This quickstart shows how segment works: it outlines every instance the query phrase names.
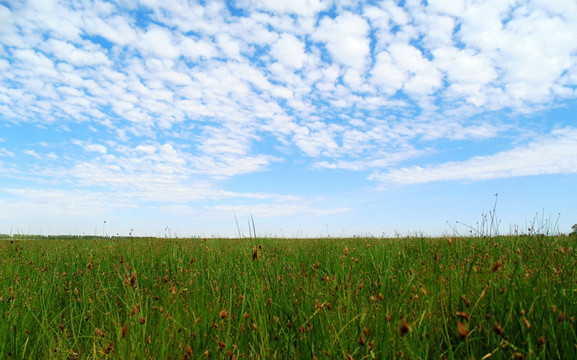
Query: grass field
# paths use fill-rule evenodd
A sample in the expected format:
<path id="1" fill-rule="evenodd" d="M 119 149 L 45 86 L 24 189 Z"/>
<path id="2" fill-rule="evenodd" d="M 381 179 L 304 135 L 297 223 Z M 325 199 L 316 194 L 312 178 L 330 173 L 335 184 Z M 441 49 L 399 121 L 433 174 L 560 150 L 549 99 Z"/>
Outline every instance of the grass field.
<path id="1" fill-rule="evenodd" d="M 489 238 L 307 239 L 166 239 L 132 238 L 106 239 L 76 238 L 28 239 L 22 236 L 0 240 L 0 359 L 193 359 L 197 358 L 276 359 L 429 359 L 577 359 L 577 237 L 514 236 Z"/>

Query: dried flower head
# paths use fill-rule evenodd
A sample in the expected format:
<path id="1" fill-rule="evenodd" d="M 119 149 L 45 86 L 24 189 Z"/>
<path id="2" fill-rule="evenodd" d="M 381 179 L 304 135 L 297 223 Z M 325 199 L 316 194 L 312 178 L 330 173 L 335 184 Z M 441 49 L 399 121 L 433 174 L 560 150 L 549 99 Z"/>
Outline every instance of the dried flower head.
<path id="1" fill-rule="evenodd" d="M 503 335 L 504 333 L 504 331 L 500 324 L 497 322 L 495 322 L 493 329 L 494 332 L 499 335 Z"/>
<path id="2" fill-rule="evenodd" d="M 407 333 L 412 331 L 411 325 L 404 320 L 402 320 L 399 330 L 401 336 L 405 336 Z"/>
<path id="3" fill-rule="evenodd" d="M 458 323 L 458 329 L 457 331 L 458 335 L 461 339 L 465 339 L 468 336 L 469 332 L 469 331 L 466 325 L 464 325 L 460 320 Z"/>

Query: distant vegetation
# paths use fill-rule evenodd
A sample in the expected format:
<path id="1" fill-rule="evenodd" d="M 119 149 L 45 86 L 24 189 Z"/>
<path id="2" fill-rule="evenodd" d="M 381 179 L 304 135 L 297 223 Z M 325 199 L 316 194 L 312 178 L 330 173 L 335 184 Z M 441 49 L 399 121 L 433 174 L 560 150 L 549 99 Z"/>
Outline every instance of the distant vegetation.
<path id="1" fill-rule="evenodd" d="M 25 236 L 0 240 L 0 359 L 106 359 L 176 359 L 211 358 L 250 359 L 391 359 L 396 358 L 419 359 L 577 359 L 577 237 L 528 235 L 484 238 L 305 239 L 177 239 L 127 238 L 105 239 L 75 237 L 27 240 Z"/>

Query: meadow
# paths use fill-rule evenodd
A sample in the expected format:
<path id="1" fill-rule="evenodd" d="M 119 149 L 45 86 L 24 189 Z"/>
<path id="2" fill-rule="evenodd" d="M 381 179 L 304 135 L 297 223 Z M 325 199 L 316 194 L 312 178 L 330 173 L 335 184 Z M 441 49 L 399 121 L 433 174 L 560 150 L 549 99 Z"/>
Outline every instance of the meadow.
<path id="1" fill-rule="evenodd" d="M 0 239 L 0 359 L 398 359 L 577 359 L 577 236 L 522 235 L 489 237 L 443 238 L 257 239 L 199 239 L 35 237 L 17 236 Z"/>

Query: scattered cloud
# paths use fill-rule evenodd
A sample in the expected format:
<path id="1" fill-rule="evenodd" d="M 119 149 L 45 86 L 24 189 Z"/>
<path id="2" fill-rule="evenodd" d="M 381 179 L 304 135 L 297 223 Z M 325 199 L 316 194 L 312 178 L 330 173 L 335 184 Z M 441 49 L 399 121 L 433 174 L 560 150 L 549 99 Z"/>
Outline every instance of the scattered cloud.
<path id="1" fill-rule="evenodd" d="M 130 201 L 202 201 L 206 199 L 254 198 L 255 194 L 231 191 L 234 180 L 297 163 L 310 171 L 337 170 L 372 172 L 370 179 L 380 184 L 413 184 L 445 180 L 471 181 L 516 176 L 569 173 L 575 132 L 570 119 L 538 117 L 545 111 L 573 105 L 577 95 L 577 4 L 565 1 L 505 1 L 431 0 L 427 2 L 356 2 L 345 0 L 265 0 L 211 1 L 199 3 L 146 0 L 136 3 L 96 1 L 87 2 L 59 1 L 32 1 L 0 4 L 0 124 L 16 136 L 4 136 L 0 153 L 4 168 L 30 179 L 38 173 L 57 185 L 80 191 L 105 187 L 121 189 Z M 517 135 L 521 137 L 510 150 L 479 156 L 471 149 L 470 158 L 423 164 L 427 156 L 453 144 L 503 142 Z M 299 211 L 315 213 L 315 206 L 304 206 Z M 34 169 L 22 164 L 33 161 Z M 283 209 L 300 209 L 295 204 Z"/>
<path id="2" fill-rule="evenodd" d="M 536 139 L 527 144 L 509 150 L 486 156 L 477 156 L 464 161 L 454 161 L 428 166 L 416 166 L 394 169 L 387 172 L 378 172 L 371 175 L 369 179 L 377 181 L 384 185 L 405 184 L 415 184 L 442 181 L 477 181 L 491 179 L 550 174 L 566 174 L 577 173 L 577 129 L 569 127 L 555 130 L 547 136 Z"/>
<path id="3" fill-rule="evenodd" d="M 13 157 L 15 154 L 12 152 L 4 148 L 0 148 L 0 156 L 7 157 Z"/>

